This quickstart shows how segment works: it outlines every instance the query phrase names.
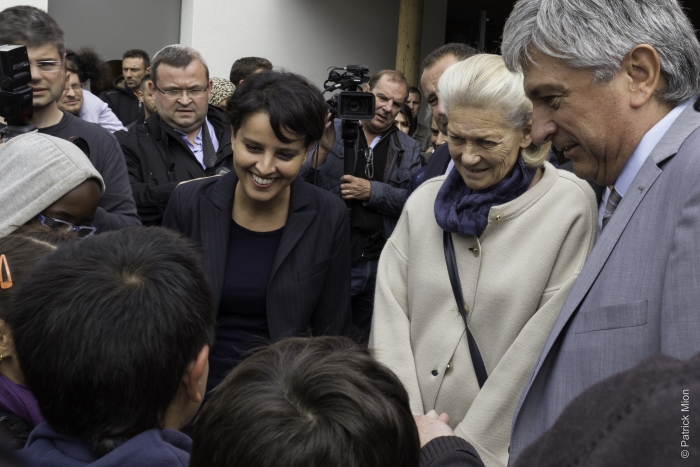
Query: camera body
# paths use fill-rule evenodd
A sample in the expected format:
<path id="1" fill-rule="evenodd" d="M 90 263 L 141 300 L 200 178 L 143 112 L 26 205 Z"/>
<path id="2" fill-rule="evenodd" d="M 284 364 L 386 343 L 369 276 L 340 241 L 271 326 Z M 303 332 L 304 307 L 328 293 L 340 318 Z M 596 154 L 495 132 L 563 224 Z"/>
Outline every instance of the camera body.
<path id="1" fill-rule="evenodd" d="M 340 89 L 342 91 L 327 101 L 334 119 L 339 118 L 343 120 L 364 120 L 373 119 L 375 112 L 375 96 L 371 93 L 357 91 L 357 89 L 370 80 L 369 74 L 369 68 L 365 65 L 349 65 L 343 68 L 337 67 L 333 67 L 330 72 L 328 79 L 324 84 L 325 92 L 328 92 Z M 342 75 L 339 71 L 343 71 Z"/>
<path id="2" fill-rule="evenodd" d="M 26 47 L 18 45 L 5 45 L 0 47 L 0 114 L 9 125 L 21 125 L 29 123 L 33 117 L 32 94 L 32 88 L 28 85 L 31 80 L 30 66 Z"/>

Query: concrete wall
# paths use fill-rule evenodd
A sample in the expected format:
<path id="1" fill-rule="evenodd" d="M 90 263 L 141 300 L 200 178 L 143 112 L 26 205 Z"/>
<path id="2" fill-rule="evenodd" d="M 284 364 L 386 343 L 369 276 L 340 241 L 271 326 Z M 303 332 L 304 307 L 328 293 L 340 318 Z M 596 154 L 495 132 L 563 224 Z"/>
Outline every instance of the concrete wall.
<path id="1" fill-rule="evenodd" d="M 64 31 L 68 48 L 78 48 L 89 45 L 93 46 L 101 57 L 105 60 L 121 59 L 122 54 L 126 49 L 137 48 L 146 50 L 151 56 L 161 48 L 167 45 L 179 42 L 180 13 L 181 7 L 179 0 L 121 0 L 117 1 L 97 0 L 48 0 L 48 11 L 56 20 Z"/>

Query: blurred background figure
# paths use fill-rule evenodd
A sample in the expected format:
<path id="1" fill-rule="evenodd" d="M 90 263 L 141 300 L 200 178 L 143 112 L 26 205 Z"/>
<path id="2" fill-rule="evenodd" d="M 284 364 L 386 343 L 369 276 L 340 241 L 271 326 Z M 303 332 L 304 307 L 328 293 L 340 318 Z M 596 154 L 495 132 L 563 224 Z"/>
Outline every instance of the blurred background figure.
<path id="1" fill-rule="evenodd" d="M 157 109 L 154 97 L 150 90 L 150 83 L 152 83 L 151 73 L 145 75 L 141 82 L 139 89 L 137 93 L 143 105 L 143 113 L 138 119 L 126 126 L 126 131 L 131 130 L 134 126 L 142 124 L 153 114 L 157 113 Z"/>
<path id="2" fill-rule="evenodd" d="M 420 117 L 418 117 L 421 104 L 421 98 L 422 96 L 420 90 L 414 86 L 409 87 L 409 96 L 405 103 L 410 109 L 415 123 L 412 128 L 410 135 L 420 143 L 421 147 L 421 151 L 424 152 L 430 147 L 429 138 L 429 129 L 418 121 Z"/>
<path id="3" fill-rule="evenodd" d="M 58 102 L 58 108 L 84 120 L 90 122 L 95 123 L 112 132 L 124 129 L 124 127 L 116 116 L 111 110 L 108 105 L 84 87 L 86 83 L 81 81 L 80 77 L 82 73 L 79 67 L 79 61 L 74 53 L 68 52 L 66 56 L 66 85 L 63 93 Z"/>
<path id="4" fill-rule="evenodd" d="M 413 118 L 410 108 L 404 103 L 399 111 L 395 119 L 395 123 L 399 130 L 405 134 L 410 135 L 415 125 L 415 121 Z"/>
<path id="5" fill-rule="evenodd" d="M 106 102 L 122 123 L 125 126 L 138 119 L 143 113 L 142 106 L 137 94 L 141 81 L 146 74 L 150 73 L 150 57 L 146 51 L 138 49 L 131 49 L 124 52 L 122 62 L 122 75 L 117 77 L 113 82 L 113 89 L 102 93 L 99 97 Z"/>
<path id="6" fill-rule="evenodd" d="M 212 85 L 211 96 L 208 103 L 217 107 L 224 111 L 226 110 L 226 102 L 236 89 L 236 86 L 230 81 L 223 78 L 213 77 L 212 80 Z"/>
<path id="7" fill-rule="evenodd" d="M 244 79 L 255 73 L 259 73 L 265 71 L 273 71 L 273 64 L 268 59 L 257 57 L 244 57 L 235 61 L 232 66 L 229 79 L 235 86 L 239 86 Z"/>

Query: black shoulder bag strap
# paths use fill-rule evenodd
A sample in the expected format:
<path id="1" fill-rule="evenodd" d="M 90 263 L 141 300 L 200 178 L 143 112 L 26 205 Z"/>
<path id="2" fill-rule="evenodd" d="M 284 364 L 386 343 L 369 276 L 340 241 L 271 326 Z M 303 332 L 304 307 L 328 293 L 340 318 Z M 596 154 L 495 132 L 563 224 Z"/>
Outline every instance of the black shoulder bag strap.
<path id="1" fill-rule="evenodd" d="M 464 303 L 458 271 L 452 237 L 450 232 L 443 231 L 443 242 L 445 258 L 450 281 L 458 308 L 465 325 L 467 335 L 469 350 L 479 386 L 481 389 L 488 377 L 478 346 L 468 326 L 467 321 L 466 309 Z"/>

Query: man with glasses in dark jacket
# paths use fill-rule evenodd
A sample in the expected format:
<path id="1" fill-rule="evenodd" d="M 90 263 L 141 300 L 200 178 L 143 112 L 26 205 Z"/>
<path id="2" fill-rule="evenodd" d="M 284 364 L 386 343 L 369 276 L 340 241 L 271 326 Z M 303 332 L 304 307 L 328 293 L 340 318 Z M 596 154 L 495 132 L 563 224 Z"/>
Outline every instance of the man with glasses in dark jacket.
<path id="1" fill-rule="evenodd" d="M 172 45 L 164 48 L 156 54 L 152 63 L 149 90 L 154 97 L 157 112 L 146 119 L 145 124 L 137 125 L 126 132 L 118 132 L 117 136 L 122 146 L 127 162 L 132 189 L 139 213 L 145 225 L 160 225 L 165 208 L 174 189 L 180 182 L 227 172 L 232 168 L 231 132 L 223 113 L 215 107 L 207 105 L 212 88 L 207 65 L 199 52 L 185 45 Z"/>

